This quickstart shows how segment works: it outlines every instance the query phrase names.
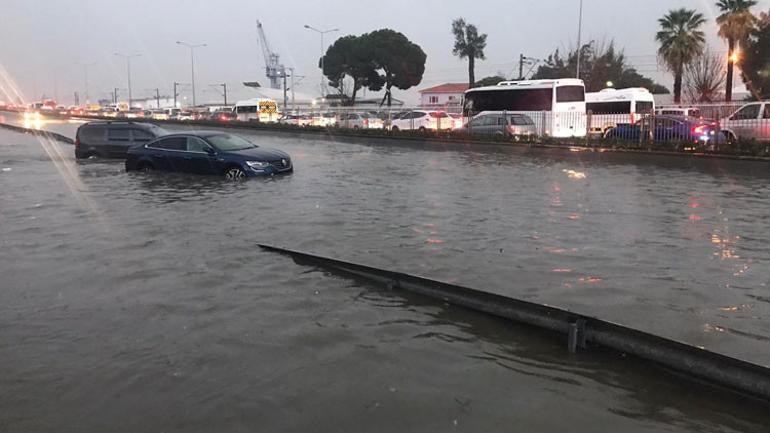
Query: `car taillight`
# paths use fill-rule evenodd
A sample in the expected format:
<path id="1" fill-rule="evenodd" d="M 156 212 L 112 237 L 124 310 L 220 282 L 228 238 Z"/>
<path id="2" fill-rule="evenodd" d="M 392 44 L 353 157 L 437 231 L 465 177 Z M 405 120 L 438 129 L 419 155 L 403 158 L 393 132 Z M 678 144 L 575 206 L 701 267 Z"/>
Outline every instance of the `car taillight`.
<path id="1" fill-rule="evenodd" d="M 697 126 L 692 129 L 692 133 L 695 135 L 704 134 L 706 129 L 706 126 L 704 125 L 699 125 L 701 126 Z"/>
<path id="2" fill-rule="evenodd" d="M 369 121 L 368 119 L 364 119 L 363 121 L 363 125 L 366 127 L 370 126 L 369 125 Z"/>
<path id="3" fill-rule="evenodd" d="M 75 147 L 81 146 L 80 145 L 81 143 L 79 138 L 76 138 L 74 142 Z"/>

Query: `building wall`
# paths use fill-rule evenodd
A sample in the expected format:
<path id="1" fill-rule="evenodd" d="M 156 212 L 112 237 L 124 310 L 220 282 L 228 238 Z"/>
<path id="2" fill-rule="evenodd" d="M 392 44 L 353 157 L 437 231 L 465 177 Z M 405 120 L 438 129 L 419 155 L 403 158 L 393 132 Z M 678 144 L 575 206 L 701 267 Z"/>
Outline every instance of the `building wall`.
<path id="1" fill-rule="evenodd" d="M 462 99 L 462 93 L 438 93 L 426 92 L 421 94 L 421 106 L 426 107 L 442 107 L 450 105 L 454 105 L 459 106 Z"/>

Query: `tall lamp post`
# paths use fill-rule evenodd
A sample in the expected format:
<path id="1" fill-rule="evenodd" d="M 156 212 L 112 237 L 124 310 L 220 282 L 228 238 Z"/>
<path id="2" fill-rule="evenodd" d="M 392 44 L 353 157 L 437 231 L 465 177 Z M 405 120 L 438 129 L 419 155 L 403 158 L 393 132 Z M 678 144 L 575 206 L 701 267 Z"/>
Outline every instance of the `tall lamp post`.
<path id="1" fill-rule="evenodd" d="M 84 100 L 87 104 L 89 101 L 89 91 L 88 72 L 88 68 L 91 66 L 95 66 L 97 62 L 90 62 L 88 63 L 77 63 L 77 64 L 82 66 L 83 67 L 84 79 Z"/>
<path id="2" fill-rule="evenodd" d="M 141 56 L 141 54 L 132 54 L 128 55 L 119 53 L 115 53 L 116 56 L 122 57 L 126 59 L 127 73 L 128 95 L 128 104 L 130 110 L 132 103 L 132 95 L 131 78 L 130 59 L 132 58 Z"/>
<path id="3" fill-rule="evenodd" d="M 580 67 L 582 51 L 581 43 L 582 31 L 583 7 L 583 0 L 580 0 L 579 18 L 579 22 L 577 44 L 577 61 L 576 74 L 576 78 L 580 79 Z"/>
<path id="4" fill-rule="evenodd" d="M 337 28 L 326 30 L 320 30 L 308 25 L 304 25 L 304 28 L 308 29 L 317 33 L 321 35 L 321 53 L 320 64 L 321 72 L 320 87 L 322 95 L 321 94 L 322 98 L 325 98 L 327 92 L 324 90 L 326 89 L 324 76 L 324 62 L 325 52 L 324 35 L 328 33 L 337 32 L 341 30 Z"/>
<path id="5" fill-rule="evenodd" d="M 200 44 L 195 44 L 195 45 L 187 43 L 183 41 L 177 41 L 176 44 L 184 46 L 190 49 L 191 71 L 192 95 L 192 102 L 193 106 L 196 106 L 195 80 L 194 61 L 194 52 L 195 48 L 205 47 L 208 45 L 204 43 Z"/>

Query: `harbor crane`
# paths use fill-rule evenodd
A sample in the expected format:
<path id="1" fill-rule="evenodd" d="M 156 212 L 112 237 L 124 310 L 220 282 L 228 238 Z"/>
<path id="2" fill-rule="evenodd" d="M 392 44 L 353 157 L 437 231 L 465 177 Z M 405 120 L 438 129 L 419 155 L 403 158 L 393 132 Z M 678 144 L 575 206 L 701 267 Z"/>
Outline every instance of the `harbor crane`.
<path id="1" fill-rule="evenodd" d="M 281 81 L 286 78 L 286 69 L 284 65 L 280 63 L 280 58 L 278 53 L 272 51 L 268 42 L 262 23 L 258 19 L 257 22 L 258 36 L 266 66 L 266 75 L 270 82 L 270 88 L 275 89 L 282 89 Z"/>

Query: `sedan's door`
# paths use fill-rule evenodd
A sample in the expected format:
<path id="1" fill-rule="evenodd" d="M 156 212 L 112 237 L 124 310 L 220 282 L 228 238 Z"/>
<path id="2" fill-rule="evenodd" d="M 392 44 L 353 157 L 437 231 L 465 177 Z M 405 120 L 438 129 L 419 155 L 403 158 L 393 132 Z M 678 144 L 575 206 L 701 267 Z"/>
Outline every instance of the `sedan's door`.
<path id="1" fill-rule="evenodd" d="M 217 165 L 213 153 L 213 149 L 205 141 L 198 137 L 188 136 L 186 142 L 186 152 L 184 152 L 183 161 L 181 171 L 198 174 L 218 174 L 216 167 Z"/>
<path id="2" fill-rule="evenodd" d="M 183 156 L 186 152 L 186 137 L 169 137 L 157 141 L 147 147 L 150 154 L 151 161 L 155 169 L 167 171 L 181 171 L 184 161 Z"/>

